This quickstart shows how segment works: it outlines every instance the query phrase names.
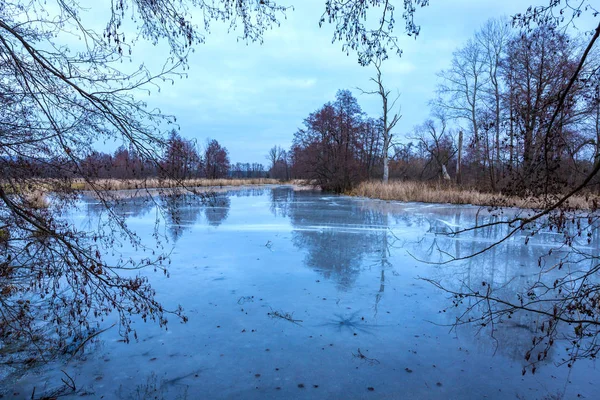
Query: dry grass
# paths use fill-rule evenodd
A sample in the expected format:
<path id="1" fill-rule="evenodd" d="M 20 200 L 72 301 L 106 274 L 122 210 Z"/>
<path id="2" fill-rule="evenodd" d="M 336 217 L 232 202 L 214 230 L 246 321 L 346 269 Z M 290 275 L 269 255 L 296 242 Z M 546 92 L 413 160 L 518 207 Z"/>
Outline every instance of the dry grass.
<path id="1" fill-rule="evenodd" d="M 542 208 L 554 202 L 558 197 L 544 199 L 532 197 L 522 197 L 507 196 L 500 193 L 487 193 L 465 188 L 461 188 L 451 184 L 432 184 L 420 182 L 402 181 L 392 181 L 387 184 L 372 181 L 362 183 L 352 191 L 349 195 L 387 200 L 395 200 L 409 202 L 466 204 L 485 206 L 503 206 L 523 208 Z M 599 203 L 600 199 L 597 195 L 585 196 L 573 196 L 569 199 L 568 206 L 573 208 L 587 210 L 594 208 L 594 202 Z"/>
<path id="2" fill-rule="evenodd" d="M 120 190 L 143 189 L 155 188 L 210 187 L 242 186 L 251 185 L 260 185 L 281 184 L 282 182 L 276 179 L 260 178 L 234 179 L 187 179 L 182 181 L 167 179 L 149 178 L 151 179 L 100 179 L 93 181 L 97 188 L 103 190 Z M 88 183 L 81 181 L 75 181 L 72 186 L 75 189 L 82 190 L 88 190 L 92 189 Z"/>

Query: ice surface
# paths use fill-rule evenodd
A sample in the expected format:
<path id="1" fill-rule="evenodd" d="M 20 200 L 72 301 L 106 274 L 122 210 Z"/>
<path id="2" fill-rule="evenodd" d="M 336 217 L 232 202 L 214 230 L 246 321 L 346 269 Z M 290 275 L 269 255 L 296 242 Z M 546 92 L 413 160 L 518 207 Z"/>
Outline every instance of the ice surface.
<path id="1" fill-rule="evenodd" d="M 480 249 L 504 233 L 503 228 L 494 228 L 454 238 L 439 234 L 474 224 L 475 218 L 491 218 L 476 207 L 374 201 L 278 187 L 259 190 L 234 190 L 220 195 L 212 208 L 190 198 L 157 200 L 178 208 L 178 217 L 166 215 L 166 234 L 173 248 L 169 278 L 147 271 L 160 299 L 168 309 L 182 304 L 190 321 L 184 325 L 172 319 L 167 330 L 137 320 L 138 343 L 122 344 L 116 327 L 108 330 L 69 363 L 63 358 L 29 372 L 19 379 L 1 381 L 4 398 L 29 398 L 34 388 L 37 398 L 62 386 L 63 370 L 72 377 L 80 391 L 71 398 L 86 394 L 93 398 L 288 399 L 377 399 L 386 398 L 469 399 L 546 398 L 566 391 L 566 398 L 595 398 L 598 373 L 591 362 L 579 362 L 571 369 L 551 364 L 561 360 L 558 353 L 534 375 L 521 376 L 524 352 L 531 341 L 531 317 L 525 316 L 498 329 L 495 340 L 468 326 L 451 332 L 448 326 L 458 314 L 440 311 L 450 304 L 448 297 L 418 277 L 435 278 L 451 284 L 486 281 L 516 292 L 537 274 L 537 257 L 555 243 L 553 235 L 540 235 L 525 247 L 521 235 L 479 257 L 459 264 L 431 265 L 417 260 L 444 261 L 439 249 L 459 255 Z M 156 222 L 156 203 L 137 198 L 127 201 L 118 211 L 128 216 L 127 224 L 149 241 Z M 102 208 L 89 198 L 72 220 L 90 226 Z M 124 255 L 135 255 L 134 250 L 125 248 Z M 106 328 L 116 321 L 106 320 L 101 324 Z"/>

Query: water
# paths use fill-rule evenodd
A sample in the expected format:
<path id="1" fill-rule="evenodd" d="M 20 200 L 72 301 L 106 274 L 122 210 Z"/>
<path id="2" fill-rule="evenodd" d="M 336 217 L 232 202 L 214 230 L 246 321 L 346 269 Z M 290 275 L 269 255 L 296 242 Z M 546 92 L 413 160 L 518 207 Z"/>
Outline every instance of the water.
<path id="1" fill-rule="evenodd" d="M 181 304 L 190 320 L 186 325 L 172 319 L 167 330 L 135 320 L 139 341 L 124 345 L 116 327 L 108 330 L 81 355 L 67 362 L 64 358 L 29 372 L 16 382 L 5 380 L 4 398 L 30 398 L 33 389 L 38 397 L 64 386 L 62 379 L 72 378 L 81 393 L 97 398 L 143 399 L 147 398 L 342 399 L 395 398 L 462 399 L 551 398 L 555 396 L 595 398 L 597 370 L 592 362 L 580 361 L 572 368 L 559 364 L 563 355 L 557 350 L 535 374 L 521 375 L 535 320 L 526 314 L 495 329 L 495 339 L 471 326 L 449 329 L 460 310 L 447 309 L 451 303 L 449 296 L 421 278 L 435 279 L 452 288 L 486 282 L 509 292 L 517 292 L 538 274 L 537 258 L 560 240 L 550 233 L 537 235 L 526 247 L 520 234 L 479 257 L 457 263 L 437 265 L 420 261 L 445 261 L 445 252 L 461 256 L 489 245 L 506 232 L 506 228 L 496 227 L 455 238 L 440 234 L 490 217 L 479 208 L 467 206 L 405 204 L 326 195 L 309 191 L 295 191 L 288 186 L 259 189 L 239 189 L 217 194 L 210 208 L 190 198 L 161 200 L 179 208 L 178 215 L 163 215 L 168 223 L 164 231 L 172 247 L 170 278 L 148 271 L 160 301 L 169 309 Z M 127 224 L 148 242 L 156 224 L 156 204 L 134 197 L 117 210 L 127 216 Z M 90 197 L 73 217 L 74 223 L 92 226 L 102 208 Z M 125 256 L 137 255 L 126 246 L 122 251 Z M 115 321 L 103 321 L 106 328 Z"/>

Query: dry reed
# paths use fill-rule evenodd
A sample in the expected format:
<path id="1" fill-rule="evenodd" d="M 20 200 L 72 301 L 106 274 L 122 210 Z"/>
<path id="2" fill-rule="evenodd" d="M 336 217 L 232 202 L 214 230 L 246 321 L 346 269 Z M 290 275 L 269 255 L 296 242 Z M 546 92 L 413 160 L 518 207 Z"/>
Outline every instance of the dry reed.
<path id="1" fill-rule="evenodd" d="M 282 182 L 276 179 L 262 178 L 232 179 L 192 179 L 180 180 L 166 179 L 151 178 L 147 179 L 98 179 L 93 181 L 95 188 L 103 190 L 120 190 L 143 189 L 157 188 L 212 187 L 240 186 L 253 185 L 264 185 L 281 184 Z M 81 189 L 88 190 L 93 189 L 88 182 L 78 181 L 73 184 L 73 189 Z"/>
<path id="2" fill-rule="evenodd" d="M 409 181 L 392 181 L 387 184 L 380 182 L 371 181 L 362 183 L 350 192 L 349 195 L 387 200 L 396 200 L 406 202 L 442 203 L 461 204 L 469 204 L 483 206 L 503 206 L 523 208 L 543 208 L 555 202 L 561 196 L 553 196 L 546 198 L 508 196 L 501 193 L 488 193 L 449 184 L 437 184 Z M 580 195 L 569 198 L 568 207 L 585 210 L 594 209 L 594 204 L 598 204 L 600 199 L 597 195 Z"/>

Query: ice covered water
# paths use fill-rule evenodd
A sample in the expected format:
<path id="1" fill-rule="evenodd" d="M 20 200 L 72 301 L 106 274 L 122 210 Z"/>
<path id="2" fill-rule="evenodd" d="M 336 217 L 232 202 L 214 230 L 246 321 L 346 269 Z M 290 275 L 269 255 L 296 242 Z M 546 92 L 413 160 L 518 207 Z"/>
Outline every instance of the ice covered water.
<path id="1" fill-rule="evenodd" d="M 322 194 L 283 186 L 260 189 L 238 189 L 216 194 L 208 206 L 191 197 L 164 198 L 156 200 L 178 211 L 176 215 L 163 214 L 169 250 L 172 245 L 170 279 L 146 270 L 161 302 L 169 309 L 181 304 L 190 320 L 185 325 L 172 318 L 167 330 L 136 320 L 138 340 L 124 345 L 116 327 L 108 330 L 73 360 L 61 359 L 31 371 L 19 379 L 2 381 L 5 398 L 30 398 L 34 389 L 38 397 L 62 387 L 68 373 L 79 389 L 75 397 L 138 399 L 153 398 L 327 399 L 396 398 L 460 399 L 553 398 L 557 396 L 594 398 L 597 372 L 592 362 L 577 362 L 573 368 L 554 365 L 562 360 L 558 351 L 534 374 L 521 375 L 525 353 L 531 341 L 533 318 L 529 315 L 495 328 L 494 338 L 474 327 L 449 328 L 461 310 L 446 310 L 451 303 L 448 295 L 419 278 L 437 279 L 452 287 L 484 281 L 516 293 L 536 276 L 538 256 L 558 242 L 552 234 L 539 235 L 526 247 L 520 235 L 478 257 L 459 263 L 439 265 L 419 261 L 445 261 L 445 252 L 460 256 L 481 249 L 506 233 L 499 226 L 454 238 L 443 234 L 475 223 L 476 218 L 492 218 L 477 207 L 385 202 Z M 134 196 L 117 210 L 127 216 L 127 224 L 150 243 L 157 216 L 156 204 Z M 87 224 L 103 209 L 90 197 L 73 218 L 76 223 Z M 135 255 L 134 249 L 123 248 L 124 256 Z M 106 320 L 103 328 L 116 321 Z"/>

